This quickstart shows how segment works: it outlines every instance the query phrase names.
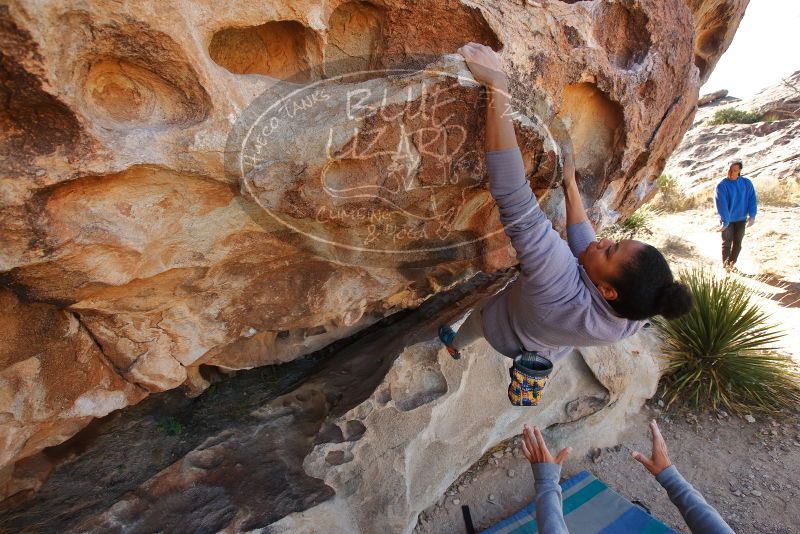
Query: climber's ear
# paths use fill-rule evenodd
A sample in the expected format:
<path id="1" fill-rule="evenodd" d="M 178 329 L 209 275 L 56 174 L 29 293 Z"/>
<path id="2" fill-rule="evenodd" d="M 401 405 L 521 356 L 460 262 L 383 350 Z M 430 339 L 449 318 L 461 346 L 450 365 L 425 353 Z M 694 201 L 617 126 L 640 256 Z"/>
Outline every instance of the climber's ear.
<path id="1" fill-rule="evenodd" d="M 601 294 L 606 300 L 610 301 L 617 300 L 618 296 L 617 290 L 609 284 L 605 282 L 600 282 L 597 286 Z"/>

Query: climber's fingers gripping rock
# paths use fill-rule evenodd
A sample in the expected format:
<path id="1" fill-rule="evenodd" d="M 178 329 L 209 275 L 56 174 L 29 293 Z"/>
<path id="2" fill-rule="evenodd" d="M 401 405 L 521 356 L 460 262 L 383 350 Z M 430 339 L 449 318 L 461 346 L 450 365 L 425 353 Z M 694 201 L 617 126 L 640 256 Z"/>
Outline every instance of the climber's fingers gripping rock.
<path id="1" fill-rule="evenodd" d="M 477 43 L 471 42 L 459 48 L 456 52 L 464 57 L 467 65 L 476 81 L 484 85 L 495 86 L 500 82 L 505 80 L 500 57 L 493 49 L 488 46 Z"/>

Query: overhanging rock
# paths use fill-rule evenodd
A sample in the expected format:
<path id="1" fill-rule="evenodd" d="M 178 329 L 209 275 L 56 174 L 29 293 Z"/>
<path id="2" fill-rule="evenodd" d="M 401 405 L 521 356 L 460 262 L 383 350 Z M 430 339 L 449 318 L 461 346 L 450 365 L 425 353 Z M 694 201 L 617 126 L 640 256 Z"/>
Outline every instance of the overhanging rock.
<path id="1" fill-rule="evenodd" d="M 594 220 L 604 225 L 634 210 L 650 195 L 667 158 L 692 122 L 699 88 L 729 44 L 747 5 L 747 0 L 494 1 L 384 0 L 379 2 L 249 1 L 126 2 L 67 0 L 10 0 L 0 5 L 2 107 L 0 153 L 0 282 L 14 308 L 1 310 L 0 328 L 11 333 L 0 357 L 0 433 L 16 438 L 0 442 L 0 496 L 37 487 L 36 476 L 15 483 L 14 464 L 70 437 L 94 417 L 136 402 L 148 394 L 186 385 L 196 395 L 207 385 L 204 369 L 237 370 L 290 361 L 359 330 L 396 311 L 411 307 L 479 271 L 496 271 L 516 263 L 487 190 L 483 170 L 483 89 L 469 82 L 465 65 L 451 54 L 466 42 L 477 41 L 500 52 L 514 102 L 518 138 L 533 189 L 558 230 L 564 225 L 555 146 L 546 129 L 561 123 L 575 145 L 580 188 Z M 318 83 L 331 87 L 290 109 L 310 112 L 252 139 L 261 150 L 244 173 L 230 172 L 230 134 L 260 99 L 280 99 L 287 84 L 305 88 Z M 356 106 L 329 99 L 352 90 L 393 97 L 384 109 Z M 58 328 L 16 328 L 15 315 L 38 319 L 58 315 Z M 76 358 L 58 356 L 74 340 L 84 348 Z M 32 332 L 40 337 L 36 354 L 26 340 Z M 91 376 L 81 374 L 83 362 L 90 362 Z"/>

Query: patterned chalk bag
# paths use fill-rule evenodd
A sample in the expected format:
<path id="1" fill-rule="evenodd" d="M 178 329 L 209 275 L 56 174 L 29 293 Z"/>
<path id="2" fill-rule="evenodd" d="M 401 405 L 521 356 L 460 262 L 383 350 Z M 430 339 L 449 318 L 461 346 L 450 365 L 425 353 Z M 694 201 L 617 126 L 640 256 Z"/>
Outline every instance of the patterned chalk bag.
<path id="1" fill-rule="evenodd" d="M 513 366 L 509 369 L 511 381 L 508 387 L 508 397 L 512 405 L 519 406 L 537 406 L 542 396 L 542 392 L 554 366 L 551 361 L 535 352 L 526 351 L 514 358 Z"/>

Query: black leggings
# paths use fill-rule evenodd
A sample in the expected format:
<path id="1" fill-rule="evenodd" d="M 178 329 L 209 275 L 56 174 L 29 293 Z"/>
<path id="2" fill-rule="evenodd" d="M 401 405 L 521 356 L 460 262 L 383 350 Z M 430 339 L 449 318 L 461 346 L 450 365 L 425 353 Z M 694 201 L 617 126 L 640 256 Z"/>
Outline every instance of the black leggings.
<path id="1" fill-rule="evenodd" d="M 731 222 L 728 226 L 722 233 L 722 256 L 723 264 L 735 264 L 738 258 L 741 248 L 742 241 L 745 233 L 746 225 L 746 221 L 738 221 L 736 222 Z"/>

